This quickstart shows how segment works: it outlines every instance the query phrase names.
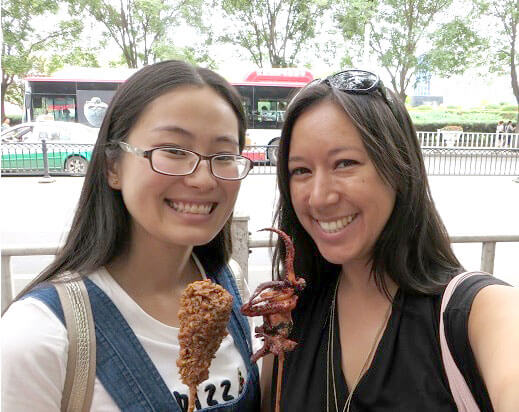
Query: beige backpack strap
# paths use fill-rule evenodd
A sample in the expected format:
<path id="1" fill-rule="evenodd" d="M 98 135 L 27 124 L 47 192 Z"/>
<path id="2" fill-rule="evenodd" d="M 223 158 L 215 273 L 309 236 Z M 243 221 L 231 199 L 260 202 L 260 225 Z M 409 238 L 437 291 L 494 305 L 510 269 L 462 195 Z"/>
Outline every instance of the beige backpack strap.
<path id="1" fill-rule="evenodd" d="M 95 332 L 92 312 L 87 290 L 82 280 L 60 282 L 55 284 L 63 309 L 69 344 L 67 365 L 65 381 L 62 397 L 61 412 L 86 412 L 90 410 L 92 400 L 94 383 L 96 372 L 96 355 Z"/>

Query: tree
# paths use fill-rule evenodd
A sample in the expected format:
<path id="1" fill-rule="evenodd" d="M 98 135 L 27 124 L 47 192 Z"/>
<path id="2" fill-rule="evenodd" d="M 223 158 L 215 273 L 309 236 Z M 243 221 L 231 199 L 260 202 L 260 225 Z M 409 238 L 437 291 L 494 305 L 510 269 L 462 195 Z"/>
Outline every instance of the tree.
<path id="1" fill-rule="evenodd" d="M 471 64 L 476 64 L 480 61 L 475 57 L 482 48 L 482 41 L 471 28 L 458 18 L 440 25 L 438 21 L 444 18 L 454 0 L 343 0 L 338 3 L 335 16 L 344 37 L 351 44 L 364 44 L 366 29 L 370 34 L 369 45 L 370 51 L 389 74 L 393 90 L 405 101 L 407 89 L 416 71 L 425 71 L 447 75 L 463 72 Z M 426 54 L 421 51 L 429 50 Z"/>
<path id="2" fill-rule="evenodd" d="M 222 0 L 222 7 L 229 22 L 227 32 L 220 40 L 243 47 L 248 51 L 254 63 L 259 67 L 269 64 L 273 67 L 289 67 L 295 64 L 298 55 L 305 44 L 314 37 L 317 20 L 329 6 L 329 0 Z"/>
<path id="3" fill-rule="evenodd" d="M 510 74 L 511 86 L 518 106 L 517 123 L 519 126 L 519 85 L 518 76 L 519 54 L 518 42 L 519 32 L 519 0 L 504 0 L 494 1 L 476 0 L 475 3 L 480 7 L 484 14 L 497 20 L 498 24 L 492 37 L 493 41 L 493 46 L 489 49 L 492 63 L 492 70 Z"/>
<path id="4" fill-rule="evenodd" d="M 201 11 L 204 4 L 202 0 L 180 0 L 175 2 L 170 0 L 69 0 L 73 14 L 85 12 L 101 23 L 105 30 L 103 36 L 115 42 L 122 52 L 124 60 L 129 68 L 135 68 L 155 62 L 159 57 L 156 52 L 161 44 L 174 42 L 168 38 L 168 31 L 184 22 L 201 26 Z"/>
<path id="5" fill-rule="evenodd" d="M 22 97 L 18 95 L 21 89 L 20 80 L 33 70 L 38 63 L 42 52 L 48 48 L 53 47 L 59 40 L 77 38 L 81 30 L 81 21 L 74 19 L 60 21 L 56 24 L 49 25 L 50 29 L 40 27 L 36 29 L 35 17 L 46 17 L 50 20 L 58 11 L 59 4 L 57 0 L 3 0 L 1 8 L 2 15 L 1 20 L 3 37 L 2 50 L 1 118 L 5 118 L 4 102 L 7 95 L 13 103 L 19 103 Z"/>
<path id="6" fill-rule="evenodd" d="M 431 35 L 431 40 L 432 46 L 429 51 L 419 58 L 419 64 L 415 71 L 424 71 L 431 74 L 434 73 L 442 77 L 447 78 L 455 74 L 463 74 L 467 68 L 482 65 L 487 63 L 488 50 L 489 46 L 488 40 L 482 37 L 468 24 L 462 19 L 457 17 L 453 20 L 443 25 Z"/>

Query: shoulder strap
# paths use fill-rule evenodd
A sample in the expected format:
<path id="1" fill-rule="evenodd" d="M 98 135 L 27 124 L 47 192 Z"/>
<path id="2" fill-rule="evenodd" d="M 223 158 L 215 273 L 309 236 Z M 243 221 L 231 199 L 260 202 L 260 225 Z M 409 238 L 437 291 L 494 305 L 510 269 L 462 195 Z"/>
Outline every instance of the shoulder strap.
<path id="1" fill-rule="evenodd" d="M 46 282 L 39 285 L 20 298 L 24 299 L 31 297 L 38 299 L 47 305 L 66 328 L 69 345 L 64 390 L 63 388 L 61 411 L 65 412 L 72 411 L 84 412 L 90 410 L 96 371 L 95 365 L 96 359 L 95 331 L 89 297 L 82 279 L 52 283 Z"/>
<path id="2" fill-rule="evenodd" d="M 466 279 L 474 275 L 483 274 L 480 272 L 465 272 L 454 277 L 449 283 L 446 288 L 441 302 L 440 321 L 439 331 L 440 337 L 441 352 L 444 366 L 448 380 L 450 389 L 459 412 L 479 412 L 480 410 L 463 376 L 457 366 L 450 351 L 446 338 L 444 320 L 444 312 L 456 288 Z"/>
<path id="3" fill-rule="evenodd" d="M 93 390 L 96 372 L 96 351 L 94 323 L 88 293 L 82 280 L 56 283 L 55 286 L 62 305 L 69 344 L 67 365 L 65 381 L 62 397 L 61 412 L 86 412 L 90 410 L 93 394 Z"/>

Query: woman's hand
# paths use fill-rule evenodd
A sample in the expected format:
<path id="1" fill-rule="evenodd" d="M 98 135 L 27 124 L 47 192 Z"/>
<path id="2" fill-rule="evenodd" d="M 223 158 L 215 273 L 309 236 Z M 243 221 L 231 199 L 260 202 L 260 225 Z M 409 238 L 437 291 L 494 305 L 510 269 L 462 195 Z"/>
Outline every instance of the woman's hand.
<path id="1" fill-rule="evenodd" d="M 488 390 L 493 407 L 496 412 L 519 412 L 519 289 L 500 285 L 492 285 L 484 288 L 475 297 L 469 317 L 469 340 L 482 376 Z"/>

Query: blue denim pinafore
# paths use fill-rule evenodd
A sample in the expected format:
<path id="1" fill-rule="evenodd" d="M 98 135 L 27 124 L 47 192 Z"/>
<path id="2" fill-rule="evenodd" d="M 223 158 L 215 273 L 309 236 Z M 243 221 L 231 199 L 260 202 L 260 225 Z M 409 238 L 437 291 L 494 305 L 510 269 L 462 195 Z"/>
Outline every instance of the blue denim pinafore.
<path id="1" fill-rule="evenodd" d="M 95 326 L 96 340 L 96 375 L 119 408 L 125 412 L 167 412 L 182 412 L 187 409 L 187 399 L 175 399 L 131 328 L 113 303 L 105 293 L 89 279 L 85 277 L 84 282 L 90 298 Z M 208 273 L 208 277 L 229 291 L 234 298 L 231 316 L 228 329 L 246 365 L 248 376 L 247 383 L 239 397 L 223 404 L 207 407 L 202 410 L 217 412 L 260 411 L 259 375 L 257 366 L 251 363 L 252 347 L 249 324 L 240 312 L 242 301 L 231 271 L 227 265 L 215 265 L 201 258 L 201 262 Z M 59 319 L 64 323 L 64 316 L 60 301 L 55 288 L 48 284 L 42 284 L 23 297 L 34 297 L 46 303 Z"/>

